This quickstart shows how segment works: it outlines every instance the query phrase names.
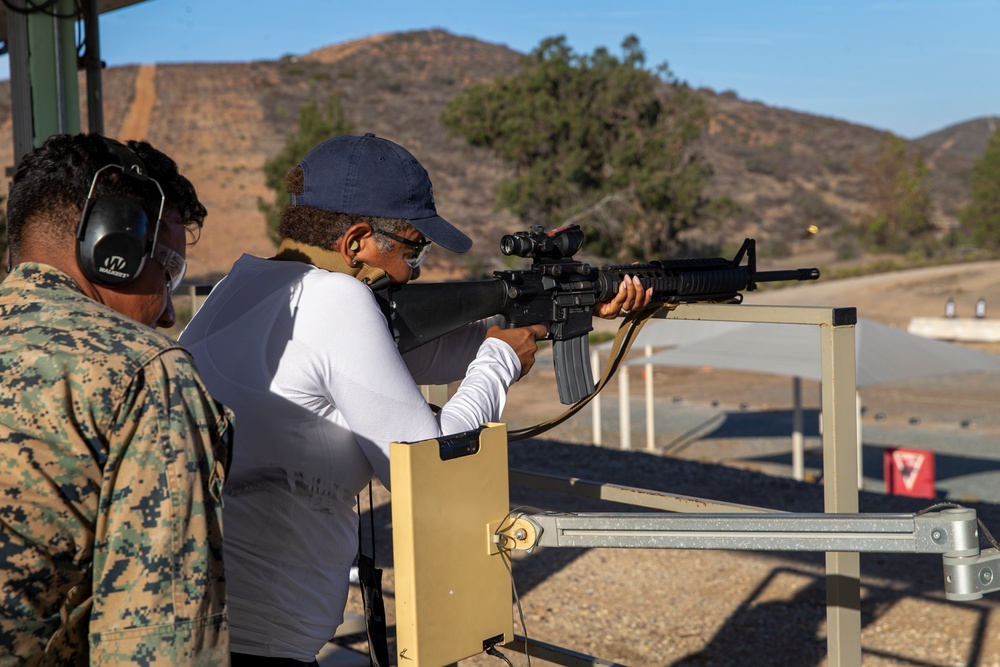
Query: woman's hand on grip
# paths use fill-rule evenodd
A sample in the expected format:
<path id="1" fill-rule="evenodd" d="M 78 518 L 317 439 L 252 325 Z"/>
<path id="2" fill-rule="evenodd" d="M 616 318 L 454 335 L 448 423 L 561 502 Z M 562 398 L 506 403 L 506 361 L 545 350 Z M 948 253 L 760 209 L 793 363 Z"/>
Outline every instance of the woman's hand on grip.
<path id="1" fill-rule="evenodd" d="M 537 340 L 544 338 L 548 332 L 546 326 L 541 323 L 527 326 L 505 329 L 498 326 L 491 327 L 487 332 L 486 337 L 499 339 L 507 343 L 513 349 L 521 364 L 521 377 L 525 376 L 533 365 L 538 347 Z"/>

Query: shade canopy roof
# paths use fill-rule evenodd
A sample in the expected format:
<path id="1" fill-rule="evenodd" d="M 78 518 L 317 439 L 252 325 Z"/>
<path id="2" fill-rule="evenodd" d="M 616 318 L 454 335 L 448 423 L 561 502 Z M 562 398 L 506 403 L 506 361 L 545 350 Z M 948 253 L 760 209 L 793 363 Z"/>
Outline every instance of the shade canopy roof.
<path id="1" fill-rule="evenodd" d="M 137 4 L 148 0 L 98 0 L 98 10 L 100 14 Z M 0 41 L 7 41 L 8 37 L 7 28 L 7 12 L 6 8 L 0 7 Z M 41 3 L 35 2 L 36 6 Z"/>

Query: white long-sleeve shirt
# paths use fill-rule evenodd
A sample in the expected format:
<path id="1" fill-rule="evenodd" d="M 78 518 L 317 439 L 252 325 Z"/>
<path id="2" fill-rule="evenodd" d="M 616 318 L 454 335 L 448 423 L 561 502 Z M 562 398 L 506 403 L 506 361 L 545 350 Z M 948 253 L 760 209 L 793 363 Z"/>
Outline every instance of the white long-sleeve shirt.
<path id="1" fill-rule="evenodd" d="M 269 260 L 243 255 L 217 287 L 179 338 L 194 356 L 209 393 L 234 411 L 236 420 L 232 469 L 225 488 L 224 522 L 225 560 L 233 652 L 311 660 L 343 620 L 349 571 L 358 549 L 355 498 L 374 475 L 389 488 L 388 444 L 393 441 L 412 442 L 469 430 L 500 418 L 509 386 L 520 376 L 520 363 L 512 348 L 501 340 L 483 338 L 491 321 L 482 321 L 400 356 L 370 289 L 355 278 L 297 262 Z M 435 417 L 416 384 L 444 384 L 465 375 L 463 383 Z"/>

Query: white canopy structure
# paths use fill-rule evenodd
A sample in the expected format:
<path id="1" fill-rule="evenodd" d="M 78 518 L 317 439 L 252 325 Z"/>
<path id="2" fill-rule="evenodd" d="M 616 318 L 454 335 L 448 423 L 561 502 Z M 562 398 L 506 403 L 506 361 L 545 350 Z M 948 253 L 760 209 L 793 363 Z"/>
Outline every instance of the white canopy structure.
<path id="1" fill-rule="evenodd" d="M 721 323 L 701 321 L 673 321 L 665 319 L 648 323 L 640 334 L 652 346 L 676 345 L 674 348 L 628 363 L 679 366 L 701 366 L 784 375 L 820 381 L 819 332 L 815 327 L 770 323 Z M 974 371 L 1000 370 L 1000 356 L 937 340 L 925 338 L 869 320 L 859 319 L 856 328 L 857 385 L 861 387 L 913 378 Z M 678 338 L 671 328 L 681 329 L 681 342 L 674 343 Z"/>
<path id="2" fill-rule="evenodd" d="M 795 381 L 793 388 L 794 430 L 793 437 L 793 473 L 798 478 L 802 477 L 801 393 L 800 378 L 821 381 L 820 334 L 816 327 L 791 324 L 722 322 L 694 320 L 673 320 L 669 318 L 647 322 L 633 346 L 645 346 L 648 355 L 628 362 L 626 366 L 693 366 L 766 373 L 792 377 Z M 869 320 L 860 319 L 855 328 L 857 386 L 861 387 L 918 377 L 977 371 L 1000 370 L 1000 356 L 937 340 L 924 338 Z M 655 430 L 650 421 L 654 412 L 651 373 L 647 373 L 647 430 L 650 448 Z M 673 348 L 649 355 L 650 348 L 667 346 Z M 630 428 L 628 417 L 622 414 L 622 428 Z M 628 400 L 622 400 L 619 409 L 627 411 Z M 595 433 L 599 425 L 595 417 Z"/>

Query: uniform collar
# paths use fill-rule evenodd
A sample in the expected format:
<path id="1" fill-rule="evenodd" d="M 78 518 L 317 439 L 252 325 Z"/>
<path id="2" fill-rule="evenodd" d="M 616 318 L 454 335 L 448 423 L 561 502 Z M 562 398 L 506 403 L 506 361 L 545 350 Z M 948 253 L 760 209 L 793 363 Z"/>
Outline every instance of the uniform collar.
<path id="1" fill-rule="evenodd" d="M 43 288 L 62 288 L 85 294 L 80 286 L 71 276 L 52 266 L 36 262 L 22 262 L 12 268 L 11 272 L 3 281 L 4 287 L 15 288 L 20 284 Z"/>
<path id="2" fill-rule="evenodd" d="M 388 282 L 388 274 L 383 270 L 364 263 L 357 266 L 351 266 L 344 259 L 340 252 L 330 250 L 289 239 L 283 239 L 273 259 L 288 261 L 297 261 L 307 263 L 328 271 L 350 275 L 374 288 L 382 282 Z"/>

